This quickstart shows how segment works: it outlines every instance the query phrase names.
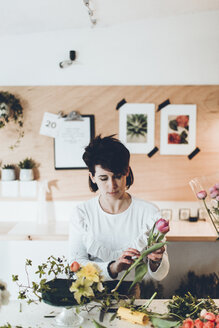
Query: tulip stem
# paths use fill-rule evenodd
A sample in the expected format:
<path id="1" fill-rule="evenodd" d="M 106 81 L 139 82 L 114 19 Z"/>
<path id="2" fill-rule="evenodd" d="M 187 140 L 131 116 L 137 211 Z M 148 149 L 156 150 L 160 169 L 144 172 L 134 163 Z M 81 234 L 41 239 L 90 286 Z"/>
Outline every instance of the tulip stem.
<path id="1" fill-rule="evenodd" d="M 206 204 L 205 199 L 203 199 L 203 201 L 205 208 L 207 212 L 214 227 L 217 232 L 218 232 L 217 228 L 213 219 L 211 215 L 212 214 L 210 209 L 208 208 Z"/>

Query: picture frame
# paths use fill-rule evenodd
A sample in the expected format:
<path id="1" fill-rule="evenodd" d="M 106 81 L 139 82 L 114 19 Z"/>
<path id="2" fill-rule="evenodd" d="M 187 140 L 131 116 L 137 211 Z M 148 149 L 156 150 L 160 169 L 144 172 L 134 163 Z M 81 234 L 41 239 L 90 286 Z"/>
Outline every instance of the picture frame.
<path id="1" fill-rule="evenodd" d="M 172 105 L 172 104 L 165 107 L 161 110 L 160 137 L 160 155 L 187 155 L 191 153 L 195 149 L 196 145 L 196 104 L 182 105 Z"/>
<path id="2" fill-rule="evenodd" d="M 126 146 L 131 153 L 137 153 L 146 154 L 150 152 L 154 147 L 154 141 L 155 119 L 155 105 L 151 104 L 141 103 L 143 104 L 135 103 L 125 103 L 119 110 L 119 138 L 122 143 Z"/>
<path id="3" fill-rule="evenodd" d="M 172 209 L 162 209 L 161 212 L 162 218 L 167 219 L 165 220 L 171 221 L 172 219 Z"/>
<path id="4" fill-rule="evenodd" d="M 182 208 L 184 209 L 179 209 L 179 220 L 189 220 L 190 216 L 190 209 L 186 208 Z"/>
<path id="5" fill-rule="evenodd" d="M 94 136 L 94 130 L 95 132 L 94 123 L 94 115 L 81 115 L 82 119 L 78 120 L 65 120 L 65 118 L 60 118 L 61 121 L 58 136 L 54 138 L 54 165 L 56 170 L 78 169 L 88 169 L 82 158 L 84 152 L 84 148 L 88 145 L 90 141 Z"/>

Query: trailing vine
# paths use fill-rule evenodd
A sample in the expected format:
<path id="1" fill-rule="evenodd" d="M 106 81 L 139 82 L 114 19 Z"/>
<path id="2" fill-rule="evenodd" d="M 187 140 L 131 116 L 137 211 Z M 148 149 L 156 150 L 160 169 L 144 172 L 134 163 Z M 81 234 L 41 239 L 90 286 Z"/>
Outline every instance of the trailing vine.
<path id="1" fill-rule="evenodd" d="M 12 121 L 17 124 L 18 124 L 18 128 L 16 131 L 18 132 L 18 136 L 17 140 L 13 146 L 12 144 L 9 148 L 12 150 L 19 145 L 20 141 L 20 139 L 24 136 L 24 132 L 22 128 L 23 126 L 23 109 L 19 99 L 12 94 L 8 92 L 4 91 L 0 91 L 0 129 L 5 127 L 8 122 Z"/>

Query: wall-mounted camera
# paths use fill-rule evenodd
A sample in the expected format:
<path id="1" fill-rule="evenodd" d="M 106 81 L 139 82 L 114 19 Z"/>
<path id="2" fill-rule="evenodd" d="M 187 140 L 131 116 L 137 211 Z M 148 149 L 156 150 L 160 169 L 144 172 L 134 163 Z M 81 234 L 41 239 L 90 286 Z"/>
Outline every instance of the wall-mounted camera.
<path id="1" fill-rule="evenodd" d="M 75 61 L 76 57 L 76 51 L 72 50 L 69 52 L 69 58 L 70 58 L 69 60 L 65 60 L 59 63 L 60 68 L 66 68 L 71 65 L 72 65 L 73 61 Z"/>

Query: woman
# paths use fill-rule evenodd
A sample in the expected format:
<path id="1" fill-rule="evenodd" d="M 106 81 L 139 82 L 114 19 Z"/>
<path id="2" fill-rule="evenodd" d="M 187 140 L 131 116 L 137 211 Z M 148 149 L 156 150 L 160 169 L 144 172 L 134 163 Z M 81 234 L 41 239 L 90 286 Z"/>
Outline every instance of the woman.
<path id="1" fill-rule="evenodd" d="M 86 147 L 83 155 L 83 159 L 89 170 L 89 185 L 92 192 L 99 190 L 99 196 L 91 199 L 80 204 L 75 208 L 71 219 L 70 230 L 70 263 L 76 261 L 83 265 L 91 261 L 97 264 L 100 268 L 106 280 L 120 279 L 122 275 L 122 271 L 127 269 L 133 262 L 134 258 L 139 257 L 141 251 L 146 247 L 150 229 L 151 229 L 155 221 L 161 217 L 158 209 L 151 203 L 132 197 L 127 191 L 132 184 L 134 179 L 132 171 L 129 165 L 130 154 L 127 148 L 117 139 L 112 136 L 104 137 L 98 136 Z M 153 278 L 157 280 L 161 280 L 167 275 L 169 268 L 168 257 L 164 247 L 151 254 L 147 257 L 148 269 L 148 274 Z M 127 276 L 127 280 L 133 280 L 134 274 L 132 271 Z"/>

